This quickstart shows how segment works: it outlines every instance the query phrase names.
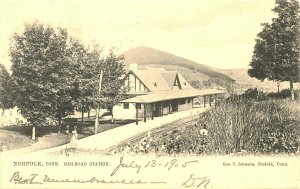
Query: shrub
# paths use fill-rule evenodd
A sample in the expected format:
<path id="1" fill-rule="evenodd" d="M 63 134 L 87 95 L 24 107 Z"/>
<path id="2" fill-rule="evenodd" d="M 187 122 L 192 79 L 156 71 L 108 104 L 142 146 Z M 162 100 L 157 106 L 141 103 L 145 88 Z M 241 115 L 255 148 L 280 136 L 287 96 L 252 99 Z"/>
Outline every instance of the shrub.
<path id="1" fill-rule="evenodd" d="M 278 93 L 268 93 L 267 96 L 271 98 L 282 99 L 292 98 L 291 97 L 291 93 L 289 89 L 285 89 L 283 90 Z M 295 90 L 294 93 L 295 100 L 296 99 L 298 99 L 299 95 L 299 91 Z"/>
<path id="2" fill-rule="evenodd" d="M 63 121 L 66 123 L 73 122 L 77 122 L 79 120 L 76 118 L 65 118 Z"/>
<path id="3" fill-rule="evenodd" d="M 244 92 L 244 93 L 240 95 L 241 97 L 246 99 L 249 100 L 263 101 L 268 99 L 268 98 L 267 94 L 262 92 L 263 91 L 258 91 L 257 88 L 251 89 L 253 88 L 249 88 L 249 89 Z"/>
<path id="4" fill-rule="evenodd" d="M 246 90 L 243 95 L 245 96 L 243 97 L 250 98 L 256 99 L 258 97 L 259 93 L 256 87 L 255 89 L 249 88 L 251 89 Z"/>
<path id="5" fill-rule="evenodd" d="M 262 153 L 296 153 L 298 149 L 299 145 L 299 141 L 297 137 L 294 137 L 300 134 L 299 129 L 296 125 L 295 127 L 296 122 L 294 121 L 288 120 L 278 121 L 280 120 L 275 120 L 270 123 L 262 130 L 260 139 L 258 145 L 258 151 Z"/>
<path id="6" fill-rule="evenodd" d="M 258 102 L 252 101 L 243 101 L 227 103 L 222 103 L 204 114 L 203 121 L 207 121 L 209 131 L 213 134 L 212 139 L 213 146 L 216 151 L 222 154 L 237 152 L 243 149 L 249 152 L 256 153 L 295 153 L 299 147 L 300 118 L 296 111 L 292 111 L 285 104 L 289 103 L 288 101 L 276 100 L 278 101 L 272 100 Z"/>
<path id="7" fill-rule="evenodd" d="M 201 122 L 206 122 L 208 129 L 211 134 L 211 140 L 213 151 L 219 154 L 227 154 L 232 153 L 239 152 L 243 149 L 244 150 L 250 151 L 255 148 L 254 146 L 253 139 L 257 137 L 259 129 L 264 125 L 263 115 L 257 112 L 257 107 L 253 106 L 253 102 L 240 100 L 238 101 L 231 101 L 227 102 L 225 101 L 214 107 L 210 110 L 202 115 L 200 119 Z"/>
<path id="8" fill-rule="evenodd" d="M 172 131 L 170 135 L 165 135 L 166 139 L 163 143 L 164 148 L 165 149 L 161 151 L 166 154 L 177 154 L 181 153 L 196 154 L 201 154 L 205 153 L 205 154 L 209 153 L 208 142 L 208 137 L 201 134 L 200 133 L 200 128 L 196 126 L 190 125 L 185 129 Z"/>

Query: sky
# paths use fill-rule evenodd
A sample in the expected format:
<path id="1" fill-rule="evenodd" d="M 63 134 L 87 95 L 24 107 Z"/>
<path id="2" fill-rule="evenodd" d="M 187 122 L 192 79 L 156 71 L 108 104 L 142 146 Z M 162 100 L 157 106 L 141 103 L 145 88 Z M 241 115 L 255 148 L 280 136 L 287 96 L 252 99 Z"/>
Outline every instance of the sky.
<path id="1" fill-rule="evenodd" d="M 275 0 L 146 0 L 67 0 L 0 0 L 0 63 L 5 65 L 9 69 L 11 65 L 9 54 L 10 37 L 15 32 L 22 32 L 25 23 L 30 23 L 37 20 L 43 23 L 56 27 L 60 26 L 68 29 L 70 35 L 79 39 L 86 45 L 97 43 L 105 49 L 116 48 L 118 54 L 139 46 L 145 46 L 168 52 L 209 66 L 226 69 L 233 68 L 247 68 L 250 62 L 255 43 L 256 35 L 262 30 L 261 23 L 270 22 L 275 15 L 271 10 L 275 4 Z"/>

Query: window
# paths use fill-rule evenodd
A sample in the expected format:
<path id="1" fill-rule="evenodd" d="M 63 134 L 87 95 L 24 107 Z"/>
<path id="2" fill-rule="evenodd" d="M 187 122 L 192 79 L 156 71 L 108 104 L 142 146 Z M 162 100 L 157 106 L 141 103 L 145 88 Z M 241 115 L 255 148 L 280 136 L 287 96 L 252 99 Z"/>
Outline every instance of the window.
<path id="1" fill-rule="evenodd" d="M 176 78 L 173 85 L 176 86 L 180 85 L 179 84 L 177 78 Z"/>
<path id="2" fill-rule="evenodd" d="M 129 109 L 129 103 L 124 103 L 123 106 L 124 109 Z"/>
<path id="3" fill-rule="evenodd" d="M 153 81 L 152 83 L 155 88 L 157 85 L 156 81 Z"/>
<path id="4" fill-rule="evenodd" d="M 139 91 L 142 91 L 142 84 L 139 80 Z"/>
<path id="5" fill-rule="evenodd" d="M 178 77 L 177 75 L 174 81 L 173 86 L 174 87 L 178 89 L 181 89 L 181 85 Z"/>
<path id="6" fill-rule="evenodd" d="M 136 104 L 136 109 L 141 109 L 141 104 L 139 103 Z"/>
<path id="7" fill-rule="evenodd" d="M 179 104 L 185 104 L 185 99 L 180 99 L 179 102 Z"/>

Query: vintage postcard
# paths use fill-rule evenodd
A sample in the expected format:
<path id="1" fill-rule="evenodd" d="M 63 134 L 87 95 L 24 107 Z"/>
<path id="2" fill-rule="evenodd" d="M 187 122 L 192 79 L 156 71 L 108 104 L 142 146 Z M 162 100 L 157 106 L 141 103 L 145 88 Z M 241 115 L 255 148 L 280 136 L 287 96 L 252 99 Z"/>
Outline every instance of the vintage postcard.
<path id="1" fill-rule="evenodd" d="M 300 188 L 300 29 L 300 15 L 299 2 L 294 0 L 112 0 L 0 0 L 0 189 L 21 188 L 207 188 Z"/>

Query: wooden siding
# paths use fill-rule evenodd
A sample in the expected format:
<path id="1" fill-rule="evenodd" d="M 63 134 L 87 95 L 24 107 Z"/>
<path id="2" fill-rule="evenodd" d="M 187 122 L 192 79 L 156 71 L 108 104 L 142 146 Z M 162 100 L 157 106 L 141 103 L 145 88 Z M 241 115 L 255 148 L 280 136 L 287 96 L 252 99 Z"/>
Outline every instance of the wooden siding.
<path id="1" fill-rule="evenodd" d="M 125 86 L 128 86 L 130 92 L 138 92 L 142 91 L 146 92 L 150 91 L 147 88 L 135 74 L 131 73 L 129 73 L 125 78 Z"/>

